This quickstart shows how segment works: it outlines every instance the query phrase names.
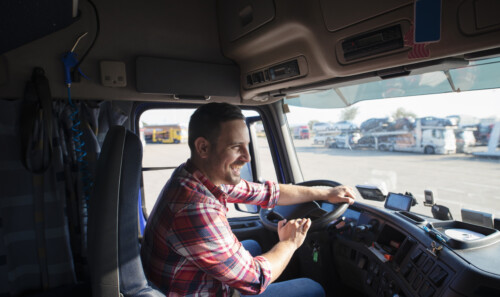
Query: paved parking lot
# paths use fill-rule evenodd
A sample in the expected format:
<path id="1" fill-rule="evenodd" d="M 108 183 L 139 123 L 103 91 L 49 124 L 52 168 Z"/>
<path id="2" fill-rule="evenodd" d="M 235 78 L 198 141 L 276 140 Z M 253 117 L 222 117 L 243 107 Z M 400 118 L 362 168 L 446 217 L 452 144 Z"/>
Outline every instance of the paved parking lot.
<path id="1" fill-rule="evenodd" d="M 411 209 L 417 212 L 431 215 L 430 208 L 423 206 L 424 190 L 429 189 L 437 193 L 437 202 L 449 207 L 453 214 L 459 214 L 462 207 L 495 213 L 496 217 L 500 216 L 500 160 L 478 158 L 464 154 L 440 155 L 427 155 L 423 154 L 366 150 L 331 149 L 318 146 L 312 146 L 306 141 L 296 141 L 296 148 L 299 158 L 307 159 L 309 162 L 302 162 L 301 166 L 306 179 L 316 179 L 327 177 L 348 185 L 364 184 L 385 183 L 390 191 L 403 193 L 407 191 L 412 193 L 418 200 L 420 204 Z M 475 150 L 486 150 L 486 147 L 476 147 Z M 381 202 L 370 202 L 380 206 Z M 455 219 L 462 219 L 458 216 L 454 215 Z"/>
<path id="2" fill-rule="evenodd" d="M 365 150 L 332 149 L 312 144 L 312 139 L 307 140 L 296 140 L 296 151 L 301 161 L 301 167 L 306 180 L 317 179 L 331 179 L 347 185 L 385 183 L 390 191 L 399 192 L 411 192 L 420 203 L 411 210 L 430 215 L 430 208 L 423 206 L 424 190 L 429 189 L 438 194 L 437 202 L 450 208 L 456 219 L 460 219 L 459 213 L 461 208 L 466 208 L 492 212 L 496 217 L 500 217 L 500 160 L 494 160 L 482 159 L 463 154 L 447 155 L 433 155 Z M 144 167 L 171 166 L 177 166 L 189 158 L 189 149 L 187 144 L 164 145 L 158 144 L 147 144 L 144 150 Z M 147 208 L 151 209 L 162 187 L 171 174 L 173 170 L 162 170 L 144 173 L 145 194 Z M 272 164 L 269 154 L 262 154 L 261 159 L 263 164 Z M 269 149 L 265 140 L 261 139 L 260 148 L 264 151 Z M 358 198 L 364 202 L 382 206 L 382 203 L 363 200 Z M 272 166 L 265 170 L 272 171 Z M 485 146 L 477 148 L 486 150 Z M 275 175 L 271 172 L 268 176 Z"/>

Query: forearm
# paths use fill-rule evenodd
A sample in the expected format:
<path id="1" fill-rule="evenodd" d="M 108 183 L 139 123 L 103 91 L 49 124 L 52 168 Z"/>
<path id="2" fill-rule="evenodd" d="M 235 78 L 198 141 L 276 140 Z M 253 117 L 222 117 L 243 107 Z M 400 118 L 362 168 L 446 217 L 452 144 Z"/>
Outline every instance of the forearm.
<path id="1" fill-rule="evenodd" d="M 262 255 L 264 257 L 269 261 L 271 268 L 271 283 L 275 281 L 282 273 L 288 264 L 297 248 L 295 244 L 291 242 L 287 241 L 280 241 L 268 252 Z"/>
<path id="2" fill-rule="evenodd" d="M 302 203 L 311 201 L 316 200 L 326 200 L 328 196 L 328 191 L 322 188 L 318 188 L 301 186 L 282 184 L 280 184 L 280 197 L 278 201 L 278 205 L 290 205 Z"/>

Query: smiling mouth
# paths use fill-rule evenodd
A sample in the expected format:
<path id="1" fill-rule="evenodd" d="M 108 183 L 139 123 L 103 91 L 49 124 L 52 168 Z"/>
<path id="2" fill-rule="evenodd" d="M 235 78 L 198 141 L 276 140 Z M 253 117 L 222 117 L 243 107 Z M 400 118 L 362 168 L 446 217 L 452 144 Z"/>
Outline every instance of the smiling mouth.
<path id="1" fill-rule="evenodd" d="M 241 165 L 231 165 L 230 167 L 234 173 L 238 174 L 239 176 L 240 171 L 243 166 L 243 164 Z"/>

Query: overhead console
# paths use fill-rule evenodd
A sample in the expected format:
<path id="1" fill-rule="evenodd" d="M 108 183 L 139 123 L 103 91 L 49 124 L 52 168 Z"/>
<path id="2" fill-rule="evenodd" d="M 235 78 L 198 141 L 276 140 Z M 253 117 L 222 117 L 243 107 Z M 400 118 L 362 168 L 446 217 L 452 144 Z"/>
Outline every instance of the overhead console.
<path id="1" fill-rule="evenodd" d="M 283 97 L 289 88 L 298 88 L 319 83 L 334 84 L 336 79 L 341 78 L 343 82 L 360 76 L 378 78 L 379 71 L 410 65 L 417 66 L 421 63 L 452 57 L 456 57 L 500 47 L 500 22 L 494 11 L 500 11 L 500 2 L 491 0 L 437 1 L 389 0 L 378 1 L 366 0 L 337 1 L 333 0 L 308 1 L 265 0 L 219 0 L 218 10 L 220 39 L 224 55 L 236 62 L 240 68 L 241 93 L 243 100 L 249 103 Z"/>
<path id="2" fill-rule="evenodd" d="M 251 88 L 258 87 L 278 82 L 287 80 L 294 79 L 307 75 L 308 70 L 307 65 L 305 58 L 302 56 L 291 60 L 264 68 L 251 73 L 248 73 L 246 77 L 245 86 L 247 88 Z"/>

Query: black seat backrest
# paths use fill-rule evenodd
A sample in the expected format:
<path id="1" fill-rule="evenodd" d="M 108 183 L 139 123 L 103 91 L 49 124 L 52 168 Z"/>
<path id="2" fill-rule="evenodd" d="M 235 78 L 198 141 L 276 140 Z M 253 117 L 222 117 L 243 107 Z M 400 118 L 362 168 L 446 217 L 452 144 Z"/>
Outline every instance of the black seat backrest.
<path id="1" fill-rule="evenodd" d="M 140 257 L 140 247 L 138 239 L 138 201 L 140 185 L 142 154 L 142 144 L 137 135 L 120 126 L 114 126 L 109 131 L 104 142 L 97 166 L 95 177 L 94 191 L 89 202 L 88 242 L 89 264 L 93 296 L 114 296 L 118 297 L 121 293 L 125 296 L 164 296 L 160 292 L 151 288 L 145 278 Z"/>

